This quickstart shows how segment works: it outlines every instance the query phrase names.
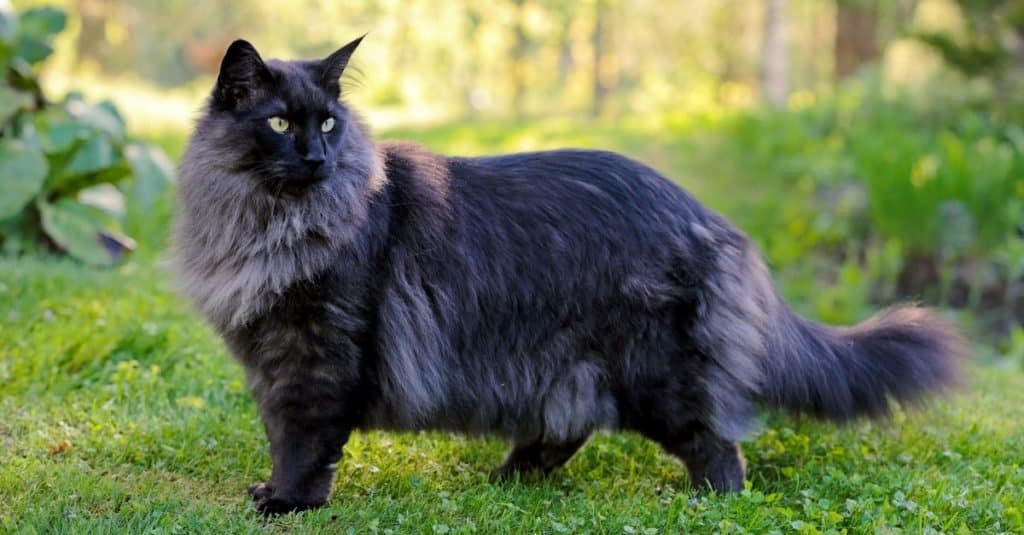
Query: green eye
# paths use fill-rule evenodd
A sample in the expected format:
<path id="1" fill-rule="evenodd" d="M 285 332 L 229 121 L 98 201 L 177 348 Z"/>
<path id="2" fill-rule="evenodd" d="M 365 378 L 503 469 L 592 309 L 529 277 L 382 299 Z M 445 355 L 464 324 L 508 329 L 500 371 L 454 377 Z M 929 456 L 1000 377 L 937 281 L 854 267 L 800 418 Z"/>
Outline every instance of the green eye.
<path id="1" fill-rule="evenodd" d="M 268 123 L 271 129 L 278 133 L 283 133 L 287 131 L 290 125 L 288 120 L 280 117 L 275 116 L 268 119 Z"/>
<path id="2" fill-rule="evenodd" d="M 335 125 L 335 118 L 327 118 L 321 125 L 321 132 L 327 133 L 333 130 Z"/>

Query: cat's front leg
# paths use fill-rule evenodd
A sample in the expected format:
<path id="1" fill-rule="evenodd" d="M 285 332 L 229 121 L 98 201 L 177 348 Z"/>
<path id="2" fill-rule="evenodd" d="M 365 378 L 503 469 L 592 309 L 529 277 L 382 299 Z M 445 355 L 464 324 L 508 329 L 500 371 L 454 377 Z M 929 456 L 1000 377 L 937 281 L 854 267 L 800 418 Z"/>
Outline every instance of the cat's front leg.
<path id="1" fill-rule="evenodd" d="M 260 401 L 260 410 L 269 441 L 273 467 L 270 479 L 248 488 L 255 507 L 264 514 L 277 514 L 314 508 L 325 504 L 330 492 L 336 465 L 342 455 L 342 450 L 353 429 L 353 419 L 346 415 L 344 398 L 350 397 L 324 390 L 338 385 L 319 385 L 311 381 L 296 381 L 293 377 L 287 385 L 276 385 L 268 390 Z"/>
<path id="2" fill-rule="evenodd" d="M 334 429 L 327 432 L 311 432 L 294 427 L 289 423 L 278 434 L 270 436 L 273 465 L 272 474 L 269 480 L 252 486 L 249 491 L 257 510 L 265 514 L 278 514 L 318 507 L 325 504 L 329 495 L 337 462 L 341 457 L 343 447 L 350 430 Z"/>

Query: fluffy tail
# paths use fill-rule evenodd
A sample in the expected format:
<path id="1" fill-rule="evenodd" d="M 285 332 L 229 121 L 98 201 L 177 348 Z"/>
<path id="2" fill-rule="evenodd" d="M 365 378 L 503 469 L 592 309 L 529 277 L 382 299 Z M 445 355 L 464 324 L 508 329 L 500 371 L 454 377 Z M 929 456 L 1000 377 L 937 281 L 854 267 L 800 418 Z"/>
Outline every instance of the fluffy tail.
<path id="1" fill-rule="evenodd" d="M 921 402 L 926 394 L 959 384 L 962 360 L 966 353 L 963 342 L 955 329 L 927 309 L 909 306 L 889 309 L 853 327 L 831 327 L 813 323 L 798 316 L 783 304 L 779 321 L 769 339 L 766 358 L 762 361 L 764 382 L 761 393 L 766 403 L 788 410 L 826 419 L 842 421 L 862 416 L 876 417 L 888 414 L 890 400 L 913 404 Z"/>

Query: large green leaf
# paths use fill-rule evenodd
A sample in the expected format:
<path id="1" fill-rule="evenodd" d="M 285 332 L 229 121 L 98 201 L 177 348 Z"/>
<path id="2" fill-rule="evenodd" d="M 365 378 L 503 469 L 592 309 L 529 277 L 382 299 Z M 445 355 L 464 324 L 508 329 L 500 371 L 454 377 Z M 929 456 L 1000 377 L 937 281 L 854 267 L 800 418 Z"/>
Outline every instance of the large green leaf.
<path id="1" fill-rule="evenodd" d="M 105 135 L 89 130 L 86 134 L 90 136 L 84 143 L 79 143 L 70 155 L 58 154 L 49 156 L 52 171 L 46 182 L 45 189 L 48 193 L 55 193 L 59 195 L 70 195 L 84 188 L 103 183 L 116 183 L 130 174 L 131 170 L 123 157 L 116 152 Z"/>
<path id="2" fill-rule="evenodd" d="M 55 36 L 66 26 L 66 13 L 59 9 L 52 7 L 42 7 L 27 10 L 21 13 L 18 30 L 17 49 L 17 55 L 23 58 L 30 63 L 36 63 L 48 57 L 53 51 L 52 43 Z"/>
<path id="3" fill-rule="evenodd" d="M 60 247 L 74 257 L 88 264 L 98 266 L 108 266 L 113 264 L 135 246 L 131 241 L 120 234 L 115 221 L 107 214 L 98 208 L 80 203 L 70 199 L 63 199 L 52 204 L 42 202 L 38 203 L 44 229 L 48 236 Z"/>
<path id="4" fill-rule="evenodd" d="M 77 141 L 86 139 L 91 131 L 89 126 L 75 120 L 64 110 L 58 107 L 49 107 L 33 114 L 33 124 L 35 125 L 42 148 L 48 154 L 57 154 L 65 152 L 71 149 Z"/>
<path id="5" fill-rule="evenodd" d="M 95 106 L 77 98 L 69 98 L 65 106 L 66 109 L 71 116 L 93 128 L 105 133 L 117 144 L 123 142 L 125 134 L 125 124 L 123 119 L 112 104 L 107 101 Z"/>
<path id="6" fill-rule="evenodd" d="M 65 152 L 72 148 L 77 141 L 86 139 L 90 131 L 88 127 L 74 121 L 68 121 L 53 123 L 47 125 L 43 128 L 39 128 L 39 138 L 44 151 L 49 154 L 56 154 Z"/>
<path id="7" fill-rule="evenodd" d="M 124 159 L 119 158 L 115 164 L 93 173 L 73 175 L 59 174 L 52 182 L 45 185 L 46 192 L 62 196 L 70 196 L 84 189 L 101 184 L 116 184 L 132 173 Z"/>
<path id="8" fill-rule="evenodd" d="M 138 142 L 125 146 L 124 154 L 132 170 L 133 175 L 132 190 L 130 202 L 133 207 L 143 210 L 147 210 L 153 206 L 159 196 L 164 192 L 171 181 L 174 173 L 174 166 L 163 151 L 158 148 Z"/>
<path id="9" fill-rule="evenodd" d="M 4 124 L 20 110 L 29 106 L 32 104 L 32 97 L 7 85 L 4 81 L 0 80 L 0 125 Z"/>
<path id="10" fill-rule="evenodd" d="M 48 171 L 48 164 L 42 153 L 19 140 L 3 139 L 0 143 L 0 198 L 0 220 L 6 219 L 19 213 L 41 189 Z"/>
<path id="11" fill-rule="evenodd" d="M 50 42 L 30 36 L 23 36 L 18 39 L 16 55 L 22 58 L 29 63 L 34 64 L 40 62 L 50 56 L 53 52 L 53 48 Z"/>
<path id="12" fill-rule="evenodd" d="M 113 165 L 115 158 L 114 150 L 110 141 L 104 134 L 94 134 L 85 141 L 75 152 L 63 173 L 70 176 L 79 175 L 97 172 Z"/>
<path id="13" fill-rule="evenodd" d="M 33 35 L 42 38 L 53 38 L 65 28 L 67 18 L 67 14 L 62 10 L 58 8 L 50 6 L 44 6 L 25 10 L 20 13 L 20 33 Z"/>
<path id="14" fill-rule="evenodd" d="M 18 133 L 17 138 L 36 152 L 45 152 L 40 141 L 38 132 L 33 123 L 29 114 L 23 114 L 14 118 L 14 131 Z"/>

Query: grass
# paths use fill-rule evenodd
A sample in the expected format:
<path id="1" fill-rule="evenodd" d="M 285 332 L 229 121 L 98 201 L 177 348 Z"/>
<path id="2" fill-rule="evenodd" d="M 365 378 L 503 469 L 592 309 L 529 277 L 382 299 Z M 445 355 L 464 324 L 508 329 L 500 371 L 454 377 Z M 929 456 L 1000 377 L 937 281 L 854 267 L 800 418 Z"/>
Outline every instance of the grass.
<path id="1" fill-rule="evenodd" d="M 0 532 L 47 533 L 195 533 L 277 531 L 380 533 L 489 533 L 844 532 L 1021 532 L 1024 528 L 1024 376 L 1018 371 L 974 368 L 973 390 L 920 412 L 897 412 L 891 421 L 838 427 L 769 414 L 764 427 L 745 446 L 750 468 L 748 491 L 728 496 L 690 493 L 683 469 L 652 444 L 631 434 L 601 434 L 561 471 L 542 483 L 488 484 L 486 472 L 499 462 L 506 446 L 498 441 L 439 434 L 357 433 L 346 449 L 330 504 L 321 510 L 265 521 L 251 511 L 243 489 L 269 474 L 268 448 L 241 373 L 214 335 L 172 292 L 165 273 L 147 263 L 129 263 L 114 271 L 95 271 L 64 261 L 0 260 L 0 480 Z"/>

